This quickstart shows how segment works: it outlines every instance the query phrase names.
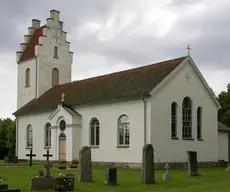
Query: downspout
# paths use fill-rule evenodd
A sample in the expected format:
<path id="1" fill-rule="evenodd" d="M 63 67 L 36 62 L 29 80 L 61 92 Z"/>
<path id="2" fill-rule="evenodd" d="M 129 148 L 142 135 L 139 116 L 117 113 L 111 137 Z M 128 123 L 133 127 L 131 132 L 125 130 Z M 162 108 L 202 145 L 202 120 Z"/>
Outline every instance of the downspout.
<path id="1" fill-rule="evenodd" d="M 144 103 L 144 145 L 146 145 L 146 101 L 143 96 L 143 95 L 142 93 L 141 98 Z"/>
<path id="2" fill-rule="evenodd" d="M 37 98 L 37 75 L 38 77 L 37 73 L 38 69 L 37 71 L 37 56 L 36 59 L 36 66 L 35 79 L 36 77 L 35 82 L 35 98 Z"/>
<path id="3" fill-rule="evenodd" d="M 16 122 L 16 141 L 15 152 L 15 156 L 19 157 L 18 156 L 18 119 L 15 115 L 16 120 L 15 118 Z"/>

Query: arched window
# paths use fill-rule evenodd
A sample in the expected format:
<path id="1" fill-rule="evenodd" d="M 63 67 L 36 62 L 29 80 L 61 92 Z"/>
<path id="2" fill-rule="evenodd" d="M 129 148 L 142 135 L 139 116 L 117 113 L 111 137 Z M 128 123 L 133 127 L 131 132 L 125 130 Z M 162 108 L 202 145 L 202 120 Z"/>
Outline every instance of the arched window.
<path id="1" fill-rule="evenodd" d="M 48 123 L 45 125 L 45 148 L 50 148 L 51 146 L 51 127 L 50 129 L 51 125 L 52 124 Z"/>
<path id="2" fill-rule="evenodd" d="M 62 132 L 59 136 L 59 140 L 66 140 L 66 135 L 63 133 Z"/>
<path id="3" fill-rule="evenodd" d="M 90 145 L 93 146 L 98 147 L 100 144 L 100 127 L 99 122 L 98 120 L 94 118 L 94 119 L 91 120 L 90 127 L 90 141 L 91 139 Z"/>
<path id="4" fill-rule="evenodd" d="M 192 103 L 190 98 L 189 97 L 185 97 L 182 104 L 182 119 L 183 123 L 182 127 L 183 131 L 182 129 L 183 134 L 182 136 L 184 139 L 189 138 L 189 139 L 192 138 Z"/>
<path id="5" fill-rule="evenodd" d="M 55 45 L 54 50 L 54 58 L 58 58 L 58 49 Z"/>
<path id="6" fill-rule="evenodd" d="M 59 83 L 59 72 L 57 68 L 53 68 L 52 71 L 52 86 L 57 86 Z"/>
<path id="7" fill-rule="evenodd" d="M 130 125 L 128 117 L 125 115 L 123 115 L 119 117 L 118 121 L 118 125 L 119 139 L 119 146 L 129 146 L 130 142 Z"/>
<path id="8" fill-rule="evenodd" d="M 197 139 L 202 139 L 202 109 L 203 108 L 199 107 L 197 109 Z"/>
<path id="9" fill-rule="evenodd" d="M 33 130 L 31 125 L 28 125 L 27 128 L 27 133 L 26 138 L 27 146 L 28 148 L 32 148 L 33 146 Z"/>
<path id="10" fill-rule="evenodd" d="M 30 69 L 28 68 L 26 69 L 25 78 L 25 85 L 26 87 L 30 86 Z"/>
<path id="11" fill-rule="evenodd" d="M 171 136 L 172 138 L 176 138 L 177 136 L 177 103 L 175 102 L 174 101 L 171 105 Z"/>
<path id="12" fill-rule="evenodd" d="M 61 120 L 59 124 L 59 127 L 61 131 L 64 131 L 66 128 L 66 122 L 63 120 Z"/>

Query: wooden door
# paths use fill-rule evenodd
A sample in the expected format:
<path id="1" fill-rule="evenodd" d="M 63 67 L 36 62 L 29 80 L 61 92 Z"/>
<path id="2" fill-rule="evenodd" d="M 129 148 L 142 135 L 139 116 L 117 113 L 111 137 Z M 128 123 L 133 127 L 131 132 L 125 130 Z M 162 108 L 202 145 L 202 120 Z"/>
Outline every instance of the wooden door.
<path id="1" fill-rule="evenodd" d="M 62 161 L 66 161 L 66 139 L 59 139 L 59 160 Z"/>

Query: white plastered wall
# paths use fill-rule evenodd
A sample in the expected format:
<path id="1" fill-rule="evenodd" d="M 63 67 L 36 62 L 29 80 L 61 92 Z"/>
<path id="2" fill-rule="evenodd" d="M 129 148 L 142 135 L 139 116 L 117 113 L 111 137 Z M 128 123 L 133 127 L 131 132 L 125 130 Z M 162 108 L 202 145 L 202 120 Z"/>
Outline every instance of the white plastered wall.
<path id="1" fill-rule="evenodd" d="M 218 157 L 218 152 L 217 145 L 218 147 L 217 122 L 217 108 L 207 91 L 206 91 L 199 78 L 189 63 L 183 69 L 161 90 L 156 94 L 152 101 L 151 117 L 152 131 L 151 138 L 155 153 L 155 162 L 183 162 L 187 161 L 187 151 L 197 151 L 198 161 L 217 161 Z M 192 99 L 192 136 L 195 140 L 182 140 L 182 105 L 183 99 L 187 96 Z M 171 105 L 174 101 L 178 104 L 177 133 L 178 140 L 171 139 Z M 198 106 L 202 106 L 202 137 L 203 141 L 197 141 L 197 135 L 196 120 L 197 116 L 196 111 Z M 188 74 L 190 78 L 188 83 L 185 77 Z"/>

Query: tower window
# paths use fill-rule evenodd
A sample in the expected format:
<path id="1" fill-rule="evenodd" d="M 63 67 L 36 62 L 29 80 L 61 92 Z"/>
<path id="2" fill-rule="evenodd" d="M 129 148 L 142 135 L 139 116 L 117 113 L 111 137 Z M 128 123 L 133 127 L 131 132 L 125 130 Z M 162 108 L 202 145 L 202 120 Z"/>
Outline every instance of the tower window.
<path id="1" fill-rule="evenodd" d="M 28 87 L 30 86 L 30 69 L 28 68 L 26 69 L 25 80 L 25 86 Z"/>
<path id="2" fill-rule="evenodd" d="M 52 71 L 52 86 L 55 86 L 59 84 L 59 72 L 57 68 L 53 68 Z"/>
<path id="3" fill-rule="evenodd" d="M 58 58 L 58 49 L 55 45 L 54 50 L 54 58 Z"/>

